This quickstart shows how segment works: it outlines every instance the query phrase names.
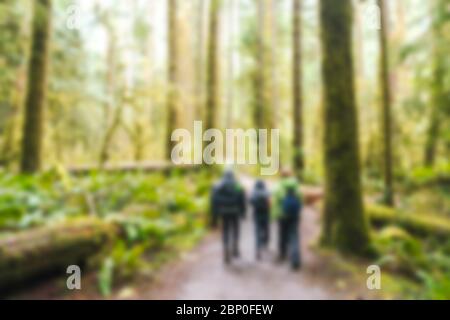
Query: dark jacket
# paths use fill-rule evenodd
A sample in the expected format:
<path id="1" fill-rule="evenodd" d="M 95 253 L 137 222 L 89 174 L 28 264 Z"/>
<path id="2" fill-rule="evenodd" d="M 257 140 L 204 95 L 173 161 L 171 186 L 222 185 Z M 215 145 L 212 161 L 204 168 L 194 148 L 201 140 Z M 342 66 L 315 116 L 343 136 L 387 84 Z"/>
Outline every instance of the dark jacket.
<path id="1" fill-rule="evenodd" d="M 232 215 L 236 216 L 245 217 L 246 210 L 246 206 L 245 193 L 242 187 L 237 182 L 232 174 L 225 174 L 221 181 L 213 188 L 211 196 L 211 211 L 214 218 L 222 217 L 228 215 Z"/>
<path id="2" fill-rule="evenodd" d="M 250 197 L 250 204 L 252 205 L 254 218 L 259 221 L 269 220 L 270 216 L 270 195 L 266 188 L 266 187 L 263 181 L 257 181 Z"/>

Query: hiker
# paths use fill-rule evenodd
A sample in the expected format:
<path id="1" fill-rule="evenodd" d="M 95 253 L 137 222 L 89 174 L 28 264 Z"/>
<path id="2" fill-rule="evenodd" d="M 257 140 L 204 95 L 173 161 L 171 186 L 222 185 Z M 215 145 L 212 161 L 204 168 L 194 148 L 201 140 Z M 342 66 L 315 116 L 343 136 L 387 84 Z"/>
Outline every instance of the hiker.
<path id="1" fill-rule="evenodd" d="M 272 216 L 277 220 L 278 226 L 278 239 L 279 261 L 284 261 L 288 254 L 294 269 L 298 269 L 301 265 L 301 261 L 299 245 L 299 236 L 298 227 L 300 220 L 300 214 L 302 203 L 302 198 L 299 189 L 299 185 L 297 179 L 293 177 L 290 171 L 286 169 L 282 171 L 281 180 L 276 187 L 274 191 L 274 203 L 272 211 Z"/>
<path id="2" fill-rule="evenodd" d="M 256 259 L 260 261 L 261 255 L 261 251 L 267 248 L 269 242 L 270 226 L 270 195 L 266 188 L 265 183 L 261 180 L 256 182 L 250 198 L 250 203 L 253 208 L 253 215 L 255 228 L 256 248 Z"/>
<path id="3" fill-rule="evenodd" d="M 214 187 L 211 196 L 211 210 L 213 217 L 213 221 L 221 220 L 222 228 L 224 255 L 224 261 L 226 264 L 230 263 L 231 258 L 238 258 L 240 254 L 238 245 L 239 237 L 239 229 L 240 219 L 245 218 L 246 206 L 245 193 L 243 189 L 236 180 L 232 171 L 226 171 L 222 179 Z"/>
<path id="4" fill-rule="evenodd" d="M 292 184 L 287 186 L 287 191 L 282 203 L 283 215 L 286 223 L 285 227 L 286 236 L 285 234 L 286 247 L 291 264 L 293 269 L 298 269 L 301 267 L 299 241 L 299 232 L 298 232 L 300 216 L 301 206 L 301 201 L 297 190 L 298 190 L 296 185 Z"/>

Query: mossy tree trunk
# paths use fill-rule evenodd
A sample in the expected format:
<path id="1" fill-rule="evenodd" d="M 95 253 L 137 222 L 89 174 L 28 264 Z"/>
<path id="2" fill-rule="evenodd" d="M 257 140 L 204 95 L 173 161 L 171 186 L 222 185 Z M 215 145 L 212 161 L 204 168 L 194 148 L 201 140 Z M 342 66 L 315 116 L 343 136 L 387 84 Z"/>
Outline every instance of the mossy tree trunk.
<path id="1" fill-rule="evenodd" d="M 104 26 L 106 31 L 108 42 L 106 56 L 107 70 L 105 78 L 106 96 L 107 98 L 104 104 L 104 114 L 105 122 L 104 131 L 99 150 L 99 167 L 103 169 L 105 165 L 110 159 L 110 151 L 114 136 L 121 124 L 123 105 L 123 101 L 118 102 L 117 93 L 120 89 L 117 84 L 117 79 L 118 59 L 117 55 L 118 45 L 118 39 L 115 27 L 111 21 L 110 13 L 106 12 L 100 14 L 100 20 Z"/>
<path id="2" fill-rule="evenodd" d="M 440 68 L 437 64 L 440 64 L 437 62 L 435 62 L 434 71 L 433 70 L 434 75 L 432 92 L 430 117 L 427 131 L 427 135 L 426 139 L 424 157 L 424 165 L 427 167 L 433 167 L 435 162 L 440 128 L 441 124 L 441 118 L 440 101 L 442 100 L 443 78 Z"/>
<path id="3" fill-rule="evenodd" d="M 380 9 L 380 22 L 379 41 L 380 47 L 379 70 L 379 77 L 381 93 L 382 113 L 383 153 L 384 188 L 384 203 L 389 206 L 394 206 L 393 175 L 392 134 L 392 121 L 391 98 L 391 89 L 389 76 L 388 43 L 387 9 L 385 0 L 377 0 L 377 3 Z"/>
<path id="4" fill-rule="evenodd" d="M 25 173 L 33 173 L 39 170 L 41 167 L 44 130 L 44 120 L 45 102 L 47 86 L 47 71 L 51 26 L 51 13 L 52 9 L 51 0 L 37 0 L 33 2 L 33 15 L 32 36 L 30 58 L 28 69 L 28 86 L 25 101 L 25 111 L 22 142 L 21 167 L 21 171 Z"/>
<path id="5" fill-rule="evenodd" d="M 272 104 L 273 90 L 273 84 L 274 86 L 272 75 L 273 66 L 271 42 L 271 26 L 274 21 L 272 18 L 270 13 L 272 10 L 271 0 L 261 0 L 260 10 L 259 17 L 260 15 L 259 30 L 259 43 L 261 52 L 259 69 L 261 72 L 262 83 L 261 92 L 263 111 L 263 127 L 261 128 L 271 129 L 274 124 Z"/>
<path id="6" fill-rule="evenodd" d="M 232 128 L 233 122 L 234 102 L 235 98 L 234 89 L 234 76 L 235 72 L 234 59 L 234 48 L 235 44 L 234 39 L 234 25 L 236 9 L 236 4 L 235 0 L 229 0 L 228 13 L 228 53 L 227 62 L 228 66 L 227 75 L 227 97 L 226 120 L 226 128 Z"/>
<path id="7" fill-rule="evenodd" d="M 0 164 L 9 167 L 17 160 L 20 142 L 18 144 L 20 129 L 20 114 L 24 96 L 23 93 L 26 82 L 26 65 L 24 65 L 19 67 L 16 76 L 14 92 L 11 103 L 12 109 L 5 127 L 5 135 L 3 143 L 1 147 L 0 156 Z"/>
<path id="8" fill-rule="evenodd" d="M 351 0 L 341 0 L 338 5 L 335 0 L 320 0 L 320 14 L 322 53 L 322 74 L 324 101 L 324 150 L 325 172 L 325 193 L 324 220 L 322 236 L 322 241 L 324 245 L 337 247 L 340 251 L 362 255 L 367 254 L 370 242 L 367 223 L 364 213 L 361 186 L 358 138 L 357 113 L 355 102 L 354 81 L 352 51 L 352 25 L 353 13 Z"/>
<path id="9" fill-rule="evenodd" d="M 301 16 L 302 14 L 302 0 L 293 0 L 293 80 L 293 143 L 294 159 L 293 157 L 294 169 L 298 176 L 301 176 L 304 166 L 303 141 L 303 110 L 302 87 L 302 78 L 303 74 L 302 69 L 302 47 L 301 43 L 302 35 L 302 26 L 301 28 L 302 20 Z"/>
<path id="10" fill-rule="evenodd" d="M 273 125 L 273 114 L 271 108 L 271 101 L 270 97 L 271 93 L 270 86 L 270 78 L 271 74 L 270 69 L 270 58 L 271 52 L 268 43 L 270 29 L 268 31 L 269 25 L 268 4 L 267 0 L 255 0 L 257 8 L 257 22 L 256 37 L 257 35 L 255 54 L 255 69 L 253 75 L 253 88 L 254 94 L 253 117 L 253 123 L 257 129 L 271 129 Z M 257 147 L 258 153 L 261 142 L 259 140 L 259 136 L 257 136 Z M 269 154 L 271 145 L 267 144 Z"/>
<path id="11" fill-rule="evenodd" d="M 95 220 L 85 219 L 57 225 L 33 228 L 0 238 L 0 292 L 7 291 L 31 281 L 50 274 L 65 274 L 67 267 L 74 264 L 80 265 L 109 247 L 119 230 L 116 226 Z"/>
<path id="12" fill-rule="evenodd" d="M 212 0 L 210 4 L 209 19 L 208 25 L 209 25 L 208 49 L 207 58 L 207 73 L 206 78 L 207 82 L 206 103 L 205 110 L 206 108 L 206 123 L 205 125 L 206 129 L 216 128 L 217 115 L 219 106 L 219 82 L 219 59 L 218 55 L 219 37 L 219 24 L 221 0 Z"/>
<path id="13" fill-rule="evenodd" d="M 15 37 L 20 40 L 16 45 L 12 46 L 14 51 L 5 50 L 2 54 L 5 58 L 9 57 L 16 61 L 18 56 L 26 58 L 24 63 L 21 59 L 12 64 L 14 71 L 14 78 L 9 81 L 9 85 L 5 85 L 5 88 L 11 86 L 10 94 L 8 99 L 9 111 L 4 120 L 4 134 L 0 148 L 0 166 L 4 166 L 11 169 L 16 163 L 20 154 L 21 114 L 23 102 L 25 97 L 24 93 L 26 88 L 27 76 L 27 65 L 26 61 L 29 54 L 29 42 L 23 40 L 30 38 L 30 33 L 28 19 L 18 19 L 24 15 L 14 10 L 13 0 L 3 2 L 12 8 L 15 13 L 11 14 L 7 9 L 8 18 L 3 21 L 5 25 L 5 34 L 10 33 L 9 37 Z"/>
<path id="14" fill-rule="evenodd" d="M 204 113 L 204 91 L 205 87 L 204 85 L 205 65 L 204 61 L 205 53 L 205 12 L 206 2 L 203 0 L 197 0 L 197 4 L 196 29 L 197 35 L 195 43 L 196 48 L 195 49 L 196 53 L 195 56 L 195 95 L 196 93 L 195 102 L 196 100 L 195 119 L 198 120 L 203 119 Z"/>
<path id="15" fill-rule="evenodd" d="M 178 76 L 178 46 L 177 42 L 178 28 L 177 14 L 178 0 L 168 0 L 168 56 L 168 83 L 169 87 L 168 91 L 167 102 L 166 147 L 166 159 L 170 161 L 171 159 L 171 152 L 176 142 L 171 141 L 172 132 L 176 129 L 178 121 L 178 105 L 179 99 Z"/>
<path id="16" fill-rule="evenodd" d="M 279 0 L 267 0 L 266 7 L 267 17 L 265 18 L 266 22 L 266 26 L 267 60 L 266 64 L 267 66 L 267 87 L 271 89 L 267 93 L 268 112 L 269 118 L 268 127 L 269 129 L 278 127 L 280 122 L 280 82 L 279 78 L 280 64 L 276 62 L 279 57 L 281 44 L 281 40 L 279 36 L 282 32 L 279 21 L 280 17 L 280 8 L 282 4 Z"/>
<path id="17" fill-rule="evenodd" d="M 432 1 L 431 10 L 433 18 L 432 26 L 433 40 L 433 79 L 431 85 L 431 91 L 430 116 L 424 153 L 424 165 L 428 167 L 433 167 L 436 157 L 438 142 L 440 134 L 441 124 L 442 119 L 445 118 L 445 109 L 448 108 L 449 98 L 445 90 L 445 73 L 446 75 L 445 59 L 448 54 L 445 50 L 450 46 L 441 40 L 445 39 L 443 32 L 443 26 L 445 19 L 441 16 L 445 14 L 445 7 L 446 1 L 440 0 L 435 1 Z"/>

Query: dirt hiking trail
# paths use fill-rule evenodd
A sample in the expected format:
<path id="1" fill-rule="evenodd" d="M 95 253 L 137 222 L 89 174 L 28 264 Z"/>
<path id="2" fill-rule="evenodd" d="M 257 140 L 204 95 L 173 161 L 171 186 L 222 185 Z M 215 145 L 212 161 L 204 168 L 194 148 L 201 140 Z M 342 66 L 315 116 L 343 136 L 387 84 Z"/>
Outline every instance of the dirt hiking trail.
<path id="1" fill-rule="evenodd" d="M 279 263 L 276 259 L 277 232 L 275 223 L 271 225 L 270 247 L 260 262 L 256 260 L 255 253 L 254 227 L 252 221 L 251 212 L 247 213 L 246 219 L 241 225 L 240 251 L 241 257 L 226 267 L 223 263 L 222 245 L 219 231 L 215 232 L 207 236 L 197 248 L 190 252 L 183 255 L 179 261 L 164 269 L 157 278 L 155 283 L 148 291 L 132 298 L 149 299 L 175 299 L 202 300 L 261 299 L 288 299 L 354 299 L 360 297 L 355 293 L 349 294 L 347 290 L 340 293 L 322 279 L 321 271 L 322 267 L 311 248 L 311 244 L 315 243 L 320 231 L 318 211 L 311 207 L 307 207 L 303 210 L 301 226 L 301 240 L 303 267 L 299 272 L 293 272 L 287 263 Z M 248 192 L 253 185 L 254 180 L 246 177 L 240 179 Z"/>

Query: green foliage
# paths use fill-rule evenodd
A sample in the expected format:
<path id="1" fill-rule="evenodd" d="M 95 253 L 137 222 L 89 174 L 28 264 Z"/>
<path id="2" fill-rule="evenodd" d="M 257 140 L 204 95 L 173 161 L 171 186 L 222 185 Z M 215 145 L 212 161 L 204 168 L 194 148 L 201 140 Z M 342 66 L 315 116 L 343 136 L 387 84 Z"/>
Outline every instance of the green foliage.
<path id="1" fill-rule="evenodd" d="M 449 280 L 450 270 L 450 260 L 448 256 L 448 251 L 450 247 L 448 244 L 443 246 L 429 241 L 424 242 L 411 236 L 403 230 L 395 227 L 389 227 L 376 234 L 374 238 L 374 243 L 377 249 L 382 255 L 377 263 L 385 270 L 408 277 L 421 286 L 411 294 L 412 298 L 427 299 L 450 299 L 450 284 Z"/>
<path id="2" fill-rule="evenodd" d="M 450 299 L 449 277 L 450 273 L 450 224 L 448 220 L 440 217 L 426 215 L 406 214 L 391 209 L 379 207 L 369 207 L 368 211 L 374 226 L 387 226 L 374 232 L 373 241 L 376 249 L 380 254 L 378 264 L 388 271 L 408 277 L 420 285 L 420 289 L 408 294 L 413 298 L 428 299 Z"/>
<path id="3" fill-rule="evenodd" d="M 178 173 L 166 177 L 161 174 L 144 174 L 140 173 L 110 174 L 97 172 L 81 177 L 74 177 L 59 169 L 55 169 L 35 176 L 0 173 L 0 229 L 9 230 L 25 229 L 49 224 L 87 215 L 95 215 L 118 226 L 121 236 L 103 262 L 98 275 L 99 289 L 103 295 L 109 295 L 115 282 L 129 277 L 145 265 L 145 257 L 149 251 L 168 251 L 178 248 L 187 248 L 200 238 L 206 225 L 207 196 L 211 185 L 212 175 L 204 172 L 182 175 Z"/>
<path id="4" fill-rule="evenodd" d="M 422 293 L 420 297 L 424 299 L 442 300 L 446 300 L 450 299 L 450 273 L 445 274 L 441 274 L 437 276 L 435 274 L 434 276 L 424 272 L 419 274 L 420 275 L 425 285 L 425 289 Z"/>
<path id="5" fill-rule="evenodd" d="M 405 181 L 406 187 L 415 188 L 441 182 L 443 183 L 450 181 L 450 163 L 445 163 L 432 167 L 416 167 L 406 176 Z"/>
<path id="6" fill-rule="evenodd" d="M 52 172 L 35 177 L 25 176 L 15 176 L 7 174 L 0 175 L 0 228 L 26 228 L 42 224 L 46 221 L 49 222 L 52 220 L 59 219 L 63 216 L 72 216 L 80 213 L 80 209 L 69 205 L 65 208 L 66 199 L 70 204 L 70 200 L 67 197 L 67 188 L 62 181 L 55 180 Z M 78 195 L 74 192 L 73 197 Z"/>
<path id="7" fill-rule="evenodd" d="M 63 217 L 93 214 L 103 217 L 123 210 L 132 205 L 146 205 L 145 214 L 157 211 L 160 215 L 170 212 L 198 213 L 198 208 L 205 209 L 205 202 L 203 198 L 210 182 L 205 174 L 198 181 L 198 186 L 194 182 L 198 179 L 191 177 L 174 177 L 166 180 L 163 175 L 127 174 L 110 174 L 94 173 L 90 176 L 77 178 L 72 177 L 60 170 L 53 170 L 48 172 L 34 176 L 16 175 L 0 173 L 0 228 L 24 228 L 47 223 L 53 220 L 64 219 Z"/>
<path id="8" fill-rule="evenodd" d="M 374 239 L 374 245 L 377 251 L 383 253 L 382 257 L 378 262 L 380 266 L 393 271 L 406 274 L 415 277 L 417 270 L 422 270 L 427 267 L 426 261 L 421 242 L 414 238 L 405 231 L 397 227 L 387 227 L 380 231 Z"/>
<path id="9" fill-rule="evenodd" d="M 103 263 L 100 270 L 98 277 L 99 287 L 99 289 L 102 295 L 107 296 L 111 294 L 113 279 L 114 262 L 112 258 L 107 258 Z"/>

